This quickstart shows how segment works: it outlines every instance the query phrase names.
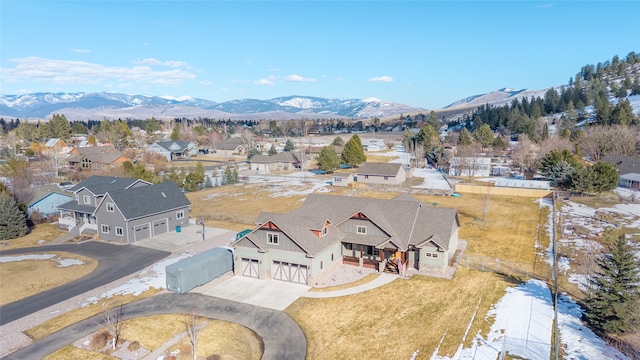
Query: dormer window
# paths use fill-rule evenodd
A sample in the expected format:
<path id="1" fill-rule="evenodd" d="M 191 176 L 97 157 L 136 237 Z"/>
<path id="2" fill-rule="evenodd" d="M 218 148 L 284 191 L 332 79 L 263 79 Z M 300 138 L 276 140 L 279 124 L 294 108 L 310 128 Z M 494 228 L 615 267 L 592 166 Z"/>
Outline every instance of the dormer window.
<path id="1" fill-rule="evenodd" d="M 91 203 L 91 199 L 89 195 L 85 195 L 84 194 L 83 199 L 84 204 L 89 204 Z"/>
<path id="2" fill-rule="evenodd" d="M 275 233 L 268 233 L 267 236 L 267 243 L 276 245 L 279 244 L 279 234 Z"/>
<path id="3" fill-rule="evenodd" d="M 356 233 L 359 234 L 366 235 L 367 233 L 367 228 L 366 226 L 358 225 L 356 228 Z"/>
<path id="4" fill-rule="evenodd" d="M 114 204 L 112 203 L 106 203 L 106 211 L 109 212 L 114 212 L 115 208 Z"/>
<path id="5" fill-rule="evenodd" d="M 326 235 L 328 232 L 328 227 L 326 226 L 325 225 L 322 229 L 322 237 Z"/>

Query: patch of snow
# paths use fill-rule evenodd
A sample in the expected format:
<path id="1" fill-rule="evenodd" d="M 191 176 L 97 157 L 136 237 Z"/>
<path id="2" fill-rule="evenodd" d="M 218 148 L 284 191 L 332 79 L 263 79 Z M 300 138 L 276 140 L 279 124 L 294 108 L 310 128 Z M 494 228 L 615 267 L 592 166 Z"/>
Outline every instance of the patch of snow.
<path id="1" fill-rule="evenodd" d="M 485 359 L 497 359 L 500 351 L 505 350 L 512 355 L 535 359 L 549 359 L 551 354 L 551 347 L 550 343 L 552 331 L 553 315 L 553 308 L 550 290 L 544 282 L 537 280 L 531 280 L 516 287 L 508 288 L 506 293 L 492 309 L 488 312 L 487 317 L 494 320 L 490 330 L 485 339 L 478 334 L 474 339 L 471 348 L 461 348 L 452 358 L 435 356 L 431 359 L 462 359 L 466 358 Z"/>
<path id="2" fill-rule="evenodd" d="M 179 255 L 167 258 L 148 267 L 141 271 L 138 277 L 131 279 L 123 284 L 99 295 L 100 296 L 87 298 L 81 307 L 85 307 L 93 303 L 97 303 L 100 299 L 107 298 L 116 295 L 122 295 L 133 294 L 135 297 L 152 288 L 161 289 L 166 288 L 166 274 L 165 270 L 166 266 L 170 265 L 193 255 L 192 253 L 184 253 Z"/>
<path id="3" fill-rule="evenodd" d="M 583 325 L 581 320 L 582 312 L 580 306 L 567 296 L 559 296 L 558 301 L 558 319 L 559 339 L 565 353 L 564 359 L 629 359 L 625 355 L 621 353 L 616 349 L 607 345 L 604 341 L 596 335 L 588 328 Z"/>
<path id="4" fill-rule="evenodd" d="M 589 290 L 588 289 L 588 279 L 587 275 L 582 274 L 570 273 L 568 277 L 568 282 L 571 283 L 576 284 L 580 290 L 585 291 Z"/>
<path id="5" fill-rule="evenodd" d="M 52 260 L 58 262 L 57 267 L 68 267 L 76 265 L 81 265 L 86 263 L 78 259 L 70 258 L 61 258 L 54 254 L 27 254 L 29 255 L 7 256 L 0 257 L 0 263 L 4 263 L 20 261 L 37 260 Z"/>
<path id="6" fill-rule="evenodd" d="M 85 262 L 81 260 L 77 259 L 73 259 L 72 258 L 68 259 L 58 259 L 60 260 L 53 259 L 59 262 L 58 263 L 57 267 L 68 267 L 76 265 L 80 265 L 85 264 Z"/>
<path id="7" fill-rule="evenodd" d="M 416 177 L 423 178 L 423 182 L 421 185 L 413 186 L 411 188 L 420 189 L 450 190 L 452 190 L 450 185 L 445 179 L 442 173 L 434 169 L 430 169 L 418 168 L 413 170 L 413 176 Z"/>
<path id="8" fill-rule="evenodd" d="M 557 267 L 558 265 L 558 270 L 565 273 L 570 269 L 569 260 L 567 257 L 562 256 L 558 258 L 558 262 Z"/>

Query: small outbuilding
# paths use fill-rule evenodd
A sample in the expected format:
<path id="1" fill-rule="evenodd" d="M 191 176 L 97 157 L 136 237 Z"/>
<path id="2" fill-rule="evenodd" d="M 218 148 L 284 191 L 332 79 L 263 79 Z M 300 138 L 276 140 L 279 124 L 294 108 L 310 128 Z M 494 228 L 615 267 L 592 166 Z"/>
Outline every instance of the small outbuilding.
<path id="1" fill-rule="evenodd" d="M 212 280 L 221 276 L 229 271 L 233 270 L 233 251 L 227 248 L 218 247 L 182 260 L 170 265 L 165 268 L 166 276 L 166 288 L 171 291 L 179 293 L 185 293 L 196 287 L 204 284 Z"/>

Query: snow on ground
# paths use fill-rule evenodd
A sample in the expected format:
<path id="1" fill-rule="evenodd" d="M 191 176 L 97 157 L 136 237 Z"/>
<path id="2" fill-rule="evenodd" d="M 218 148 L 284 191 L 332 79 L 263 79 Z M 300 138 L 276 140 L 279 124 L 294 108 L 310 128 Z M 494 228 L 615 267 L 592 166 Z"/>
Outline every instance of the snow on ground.
<path id="1" fill-rule="evenodd" d="M 151 265 L 140 272 L 138 276 L 129 280 L 123 284 L 103 293 L 96 297 L 87 298 L 85 303 L 81 304 L 83 308 L 93 303 L 97 303 L 100 299 L 107 298 L 116 295 L 122 295 L 133 294 L 135 297 L 152 288 L 161 289 L 166 289 L 166 274 L 165 270 L 166 266 L 170 265 L 193 255 L 192 253 L 184 253 L 179 255 L 170 257 Z"/>
<path id="2" fill-rule="evenodd" d="M 543 281 L 531 280 L 516 287 L 508 288 L 506 294 L 492 308 L 487 315 L 488 320 L 493 319 L 493 323 L 488 334 L 484 338 L 480 334 L 476 335 L 470 348 L 460 348 L 452 357 L 444 356 L 432 356 L 431 360 L 442 359 L 497 359 L 499 354 L 503 349 L 512 355 L 519 356 L 529 359 L 550 359 L 551 347 L 550 343 L 552 334 L 553 310 L 550 290 Z"/>
<path id="3" fill-rule="evenodd" d="M 442 173 L 434 169 L 417 168 L 413 170 L 413 177 L 419 177 L 424 179 L 423 184 L 416 186 L 412 186 L 412 188 L 417 189 L 424 189 L 447 190 L 453 190 L 443 176 Z"/>
<path id="4" fill-rule="evenodd" d="M 81 265 L 86 263 L 78 259 L 70 258 L 61 258 L 54 254 L 29 254 L 31 255 L 7 256 L 0 257 L 0 263 L 1 263 L 30 260 L 52 260 L 58 262 L 57 267 L 69 267 L 75 265 Z"/>
<path id="5" fill-rule="evenodd" d="M 589 329 L 583 325 L 581 319 L 582 311 L 579 305 L 575 303 L 572 299 L 566 296 L 559 296 L 558 301 L 558 325 L 560 341 L 565 353 L 564 359 L 629 359 L 625 355 L 621 353 L 616 349 L 609 346 Z"/>

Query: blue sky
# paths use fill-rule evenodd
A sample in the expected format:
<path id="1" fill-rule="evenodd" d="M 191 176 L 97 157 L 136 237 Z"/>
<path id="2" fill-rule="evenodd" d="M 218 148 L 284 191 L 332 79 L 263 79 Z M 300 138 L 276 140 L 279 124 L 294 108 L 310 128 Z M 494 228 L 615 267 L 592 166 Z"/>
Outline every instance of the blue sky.
<path id="1" fill-rule="evenodd" d="M 190 96 L 219 102 L 237 99 L 268 99 L 281 96 L 302 95 L 336 98 L 375 98 L 436 110 L 461 98 L 506 87 L 538 90 L 564 84 L 583 67 L 640 50 L 640 1 L 556 1 L 552 2 L 520 1 L 372 1 L 255 1 L 60 1 L 2 1 L 0 5 L 0 94 L 9 95 L 36 92 L 87 92 L 110 91 L 132 94 Z"/>

